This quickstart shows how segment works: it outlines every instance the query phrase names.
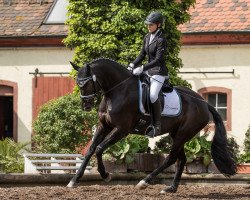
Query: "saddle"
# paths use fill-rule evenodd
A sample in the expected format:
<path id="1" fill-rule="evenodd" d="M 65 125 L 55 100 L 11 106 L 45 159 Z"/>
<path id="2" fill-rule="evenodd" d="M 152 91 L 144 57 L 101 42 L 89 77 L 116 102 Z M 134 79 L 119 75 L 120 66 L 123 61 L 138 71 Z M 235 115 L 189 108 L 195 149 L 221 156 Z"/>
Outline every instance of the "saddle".
<path id="1" fill-rule="evenodd" d="M 150 94 L 150 77 L 147 76 L 147 75 L 143 75 L 140 77 L 142 93 L 141 94 L 141 99 L 145 112 L 145 114 L 149 114 L 150 115 L 152 108 L 151 109 Z M 165 80 L 163 85 L 159 94 L 159 99 L 161 103 L 161 106 L 163 112 L 164 106 L 164 93 L 171 93 L 173 90 L 173 85 L 167 80 Z"/>
<path id="2" fill-rule="evenodd" d="M 174 117 L 179 116 L 182 110 L 182 104 L 180 96 L 177 90 L 167 81 L 165 81 L 161 90 L 159 94 L 159 101 L 160 99 L 162 111 L 161 116 Z M 138 79 L 138 81 L 139 109 L 140 113 L 144 115 L 148 116 L 152 116 L 152 105 L 150 101 L 150 77 L 149 77 L 145 74 Z M 136 128 L 135 126 L 135 131 L 139 131 L 140 130 L 146 125 L 146 121 L 142 118 L 137 122 Z M 153 118 L 151 117 L 151 125 L 147 128 L 145 132 L 147 133 L 153 126 L 152 127 L 153 122 Z"/>

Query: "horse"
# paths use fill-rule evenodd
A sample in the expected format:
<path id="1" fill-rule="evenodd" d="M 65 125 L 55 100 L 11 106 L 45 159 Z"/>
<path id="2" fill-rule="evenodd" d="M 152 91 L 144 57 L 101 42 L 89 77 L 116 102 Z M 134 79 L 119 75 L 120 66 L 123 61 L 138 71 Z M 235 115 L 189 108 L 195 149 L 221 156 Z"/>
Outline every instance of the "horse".
<path id="1" fill-rule="evenodd" d="M 99 121 L 96 131 L 93 137 L 93 141 L 78 171 L 70 181 L 66 187 L 74 187 L 75 185 L 83 175 L 85 169 L 92 155 L 95 153 L 97 160 L 97 169 L 103 179 L 107 182 L 111 180 L 111 175 L 105 169 L 102 158 L 103 152 L 109 147 L 128 135 L 129 134 L 138 134 L 143 135 L 150 123 L 150 116 L 144 115 L 139 111 L 138 98 L 138 76 L 134 76 L 127 68 L 113 60 L 105 58 L 99 58 L 80 67 L 71 62 L 74 69 L 78 71 L 76 79 L 76 82 L 80 89 L 81 105 L 83 110 L 90 111 L 95 103 L 95 97 L 98 92 L 101 92 L 102 96 L 98 111 Z M 176 192 L 186 163 L 186 158 L 184 150 L 184 144 L 191 139 L 209 123 L 209 113 L 212 114 L 215 127 L 215 133 L 213 137 L 211 148 L 211 154 L 215 164 L 220 172 L 226 176 L 231 176 L 236 174 L 236 164 L 234 160 L 234 154 L 230 150 L 227 139 L 226 132 L 222 119 L 216 109 L 209 104 L 197 93 L 186 87 L 173 86 L 180 95 L 182 103 L 182 111 L 177 117 L 161 117 L 162 130 L 162 134 L 169 133 L 173 141 L 170 152 L 161 166 L 156 169 L 137 184 L 135 188 L 142 189 L 147 188 L 154 178 L 165 169 L 173 164 L 177 161 L 177 169 L 171 185 L 159 192 L 163 194 L 171 192 Z M 137 131 L 135 129 L 140 119 L 144 119 L 147 123 Z"/>

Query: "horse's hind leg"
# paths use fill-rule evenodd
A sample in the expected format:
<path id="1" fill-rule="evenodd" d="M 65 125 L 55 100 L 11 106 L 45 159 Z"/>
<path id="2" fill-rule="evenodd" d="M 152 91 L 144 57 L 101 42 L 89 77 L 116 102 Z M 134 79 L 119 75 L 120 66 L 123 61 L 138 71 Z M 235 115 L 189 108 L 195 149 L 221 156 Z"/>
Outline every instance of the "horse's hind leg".
<path id="1" fill-rule="evenodd" d="M 184 168 L 186 162 L 186 158 L 184 150 L 184 145 L 185 143 L 188 139 L 186 135 L 184 134 L 175 134 L 174 139 L 173 137 L 173 142 L 170 153 L 169 154 L 162 165 L 156 169 L 144 179 L 137 184 L 137 188 L 141 189 L 145 189 L 154 178 L 165 169 L 167 168 L 176 162 L 177 159 L 181 160 L 180 161 L 180 165 L 179 163 L 178 169 L 175 175 L 172 185 L 168 191 L 169 192 L 176 192 L 178 187 L 179 182 Z"/>
<path id="2" fill-rule="evenodd" d="M 179 152 L 177 156 L 178 156 L 177 167 L 177 168 L 174 178 L 172 185 L 168 188 L 165 189 L 160 192 L 162 194 L 164 194 L 170 192 L 176 192 L 181 178 L 181 176 L 183 172 L 186 162 L 186 156 L 184 150 L 184 148 L 182 148 Z"/>
<path id="3" fill-rule="evenodd" d="M 180 147 L 178 143 L 178 146 L 177 143 L 174 142 L 174 143 L 171 150 L 169 155 L 167 157 L 162 165 L 156 169 L 151 173 L 144 179 L 139 182 L 136 187 L 139 189 L 145 189 L 154 178 L 165 169 L 167 168 L 176 162 L 178 155 Z M 182 146 L 184 145 L 182 144 L 181 144 Z"/>

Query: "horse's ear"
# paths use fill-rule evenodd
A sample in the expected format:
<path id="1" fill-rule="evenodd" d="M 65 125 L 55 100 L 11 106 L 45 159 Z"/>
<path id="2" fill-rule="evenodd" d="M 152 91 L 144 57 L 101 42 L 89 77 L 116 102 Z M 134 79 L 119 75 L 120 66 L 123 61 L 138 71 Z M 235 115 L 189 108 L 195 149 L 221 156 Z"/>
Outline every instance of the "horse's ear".
<path id="1" fill-rule="evenodd" d="M 79 71 L 80 67 L 75 64 L 74 63 L 70 61 L 70 63 L 72 66 L 76 71 Z"/>
<path id="2" fill-rule="evenodd" d="M 84 68 L 88 69 L 87 70 L 87 75 L 90 75 L 91 73 L 90 66 L 87 62 L 85 65 L 84 63 Z"/>

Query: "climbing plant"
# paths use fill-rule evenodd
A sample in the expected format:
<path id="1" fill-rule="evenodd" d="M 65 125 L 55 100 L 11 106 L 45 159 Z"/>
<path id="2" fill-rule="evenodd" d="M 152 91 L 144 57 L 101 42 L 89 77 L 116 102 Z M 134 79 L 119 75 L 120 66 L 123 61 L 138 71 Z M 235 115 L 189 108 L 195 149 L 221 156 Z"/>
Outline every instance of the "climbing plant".
<path id="1" fill-rule="evenodd" d="M 82 66 L 84 62 L 89 62 L 94 59 L 100 57 L 107 57 L 115 60 L 126 66 L 129 63 L 134 60 L 139 53 L 142 43 L 144 35 L 148 32 L 144 24 L 144 20 L 151 11 L 161 11 L 165 18 L 165 22 L 163 28 L 162 28 L 168 43 L 166 55 L 167 65 L 170 75 L 170 79 L 173 84 L 180 85 L 189 85 L 188 83 L 177 76 L 178 71 L 183 65 L 179 55 L 181 45 L 180 41 L 181 37 L 181 33 L 178 26 L 188 21 L 190 17 L 188 10 L 195 2 L 195 0 L 80 0 L 69 0 L 68 13 L 68 18 L 67 23 L 69 27 L 69 32 L 67 37 L 64 41 L 67 47 L 74 48 L 74 56 L 73 61 Z"/>

